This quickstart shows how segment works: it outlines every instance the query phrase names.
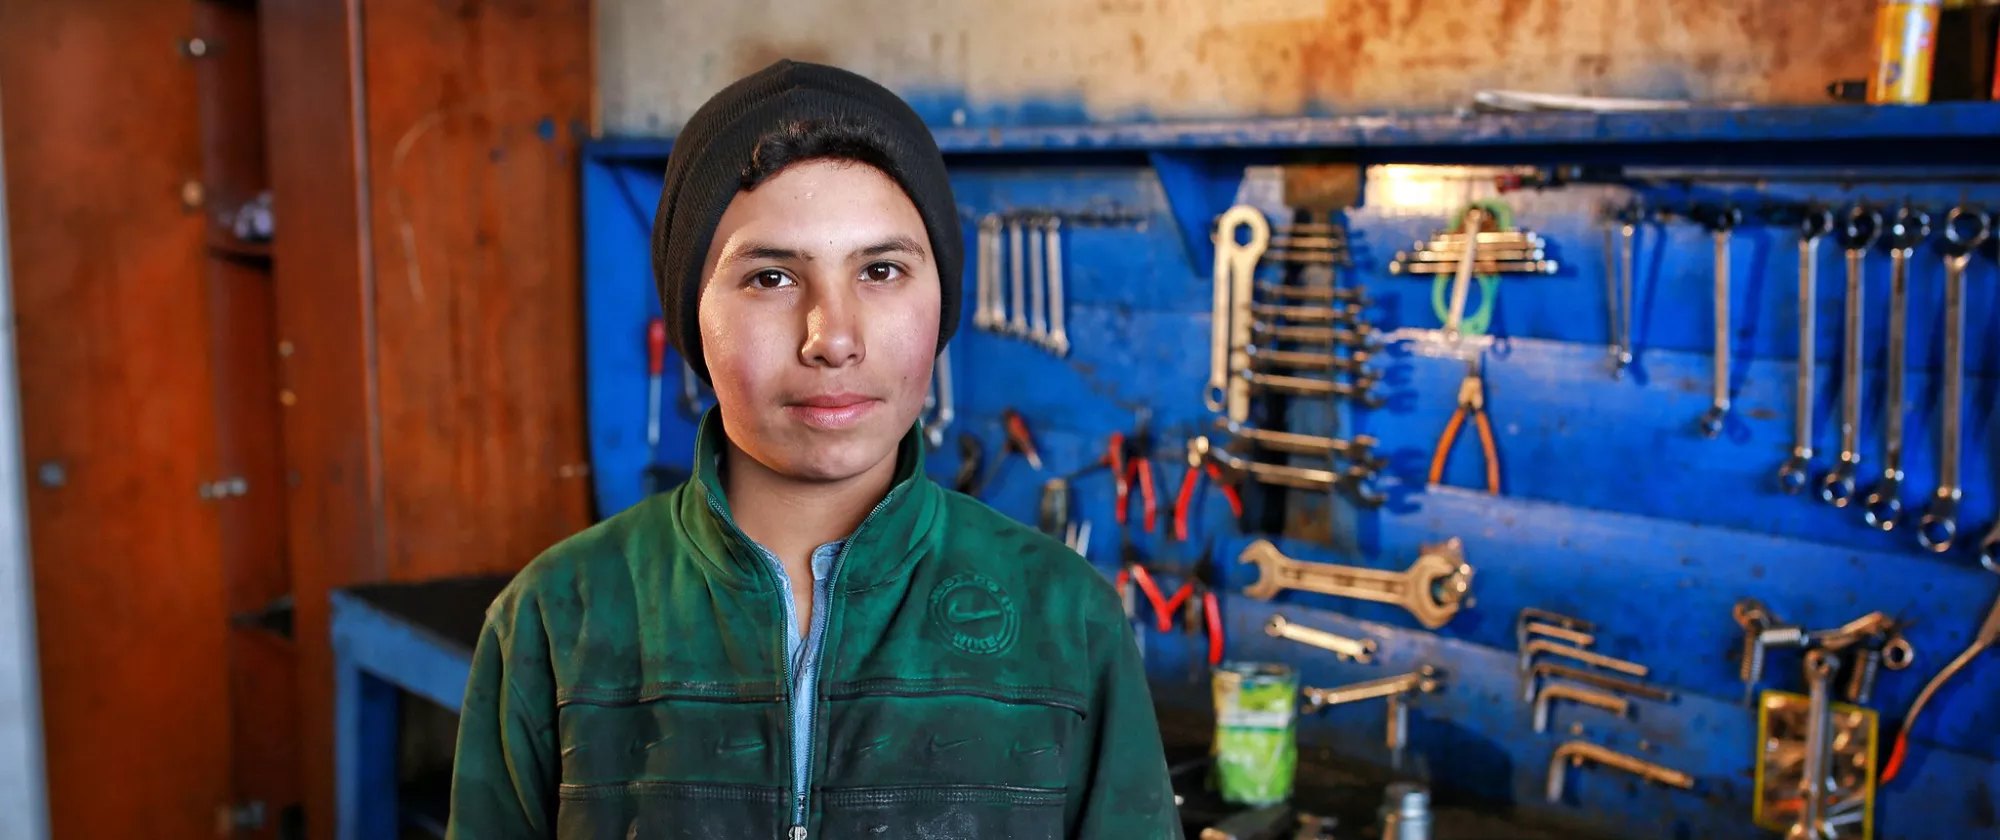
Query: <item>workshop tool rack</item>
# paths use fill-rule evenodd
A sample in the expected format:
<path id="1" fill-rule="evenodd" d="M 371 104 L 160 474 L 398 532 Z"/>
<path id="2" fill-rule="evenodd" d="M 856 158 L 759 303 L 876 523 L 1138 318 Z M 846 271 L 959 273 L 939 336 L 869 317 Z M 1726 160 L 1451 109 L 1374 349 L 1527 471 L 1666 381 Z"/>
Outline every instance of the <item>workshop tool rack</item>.
<path id="1" fill-rule="evenodd" d="M 1452 411 L 1465 363 L 1391 348 L 1375 353 L 1381 409 L 1293 407 L 1294 431 L 1378 438 L 1384 505 L 1371 510 L 1337 494 L 1292 490 L 1281 521 L 1255 506 L 1241 531 L 1217 492 L 1202 492 L 1190 542 L 1131 524 L 1129 539 L 1169 592 L 1204 549 L 1215 559 L 1229 659 L 1290 662 L 1307 686 L 1335 686 L 1436 666 L 1443 690 L 1414 701 L 1408 747 L 1440 801 L 1477 802 L 1525 820 L 1629 837 L 1769 837 L 1750 823 L 1757 717 L 1737 671 L 1743 632 L 1730 616 L 1737 600 L 1752 596 L 1806 628 L 1833 627 L 1874 609 L 1903 618 L 1915 666 L 1882 675 L 1871 706 L 1881 712 L 1883 751 L 1920 686 L 1971 639 L 2000 587 L 1965 548 L 2000 518 L 2000 273 L 1990 242 L 1966 271 L 1961 545 L 1941 554 L 1919 547 L 1910 533 L 1937 480 L 1941 260 L 1928 240 L 1910 263 L 1903 499 L 1910 522 L 1887 533 L 1862 524 L 1858 513 L 1780 491 L 1775 474 L 1792 449 L 1798 274 L 1796 208 L 1808 203 L 1923 206 L 1936 228 L 1952 205 L 2000 210 L 2000 105 L 1695 108 L 1650 113 L 1398 115 L 1128 125 L 939 127 L 968 241 L 964 321 L 951 347 L 956 415 L 927 466 L 947 486 L 958 468 L 960 434 L 975 436 L 985 457 L 987 502 L 1033 525 L 1047 478 L 1072 475 L 1073 517 L 1093 523 L 1089 560 L 1111 577 L 1121 556 L 1110 473 L 1097 465 L 1108 437 L 1148 410 L 1162 510 L 1172 507 L 1190 435 L 1217 433 L 1201 395 L 1208 377 L 1214 220 L 1239 203 L 1287 222 L 1277 166 L 1345 162 L 1365 167 L 1363 202 L 1340 213 L 1354 264 L 1340 282 L 1368 287 L 1378 328 L 1435 328 L 1430 279 L 1390 275 L 1393 254 L 1447 226 L 1464 184 L 1520 183 L 1500 196 L 1561 263 L 1554 276 L 1503 279 L 1482 374 L 1505 488 L 1487 496 L 1477 444 L 1460 441 L 1440 486 L 1425 486 L 1432 447 Z M 661 445 L 648 452 L 646 326 L 657 313 L 648 238 L 670 140 L 608 139 L 590 144 L 583 165 L 588 412 L 595 498 L 604 516 L 639 501 L 650 464 L 689 465 L 694 413 L 680 409 L 680 364 L 667 364 Z M 1990 837 L 2000 798 L 2000 663 L 1976 661 L 1939 692 L 1913 733 L 1908 766 L 1876 795 L 1876 838 Z M 980 216 L 1029 209 L 1130 218 L 1125 223 L 1063 226 L 1068 355 L 974 327 L 973 256 Z M 1401 570 L 1427 545 L 1456 536 L 1476 573 L 1472 602 L 1436 632 L 1392 606 L 1287 591 L 1271 602 L 1242 595 L 1258 572 L 1236 561 L 1248 543 L 1269 537 L 1291 557 Z M 1645 682 L 1673 692 L 1672 702 L 1637 702 L 1631 718 L 1560 706 L 1547 733 L 1534 733 L 1518 693 L 1516 615 L 1532 607 L 1594 621 L 1598 651 L 1653 667 Z M 1813 480 L 1838 453 L 1844 274 L 1840 248 L 1829 240 L 1818 250 Z M 1726 205 L 1746 214 L 1733 236 L 1731 414 L 1714 440 L 1696 428 L 1708 405 L 1713 343 L 1710 234 L 1686 216 Z M 1617 378 L 1607 365 L 1606 209 L 1636 202 L 1666 215 L 1637 223 L 1631 337 L 1636 360 Z M 1878 245 L 1867 256 L 1861 483 L 1872 484 L 1881 466 L 1888 253 Z M 1204 640 L 1152 628 L 1143 604 L 1138 628 L 1159 702 L 1172 707 L 1208 707 Z M 1383 703 L 1334 707 L 1301 719 L 1300 749 L 1386 766 Z M 1561 804 L 1544 800 L 1547 767 L 1558 745 L 1578 737 L 1692 774 L 1693 792 L 1655 785 L 1603 768 L 1571 771 Z M 1373 663 L 1355 663 L 1263 632 L 1270 616 L 1379 643 Z M 1025 417 L 1040 448 L 1041 472 L 1004 450 L 1003 410 Z M 1804 692 L 1797 652 L 1772 651 L 1762 686 Z"/>

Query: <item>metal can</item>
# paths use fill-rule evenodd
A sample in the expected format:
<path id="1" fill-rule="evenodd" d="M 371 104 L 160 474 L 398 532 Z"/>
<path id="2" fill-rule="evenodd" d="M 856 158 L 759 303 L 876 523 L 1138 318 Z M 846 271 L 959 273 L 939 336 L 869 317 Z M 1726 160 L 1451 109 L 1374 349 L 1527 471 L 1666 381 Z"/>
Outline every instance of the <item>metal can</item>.
<path id="1" fill-rule="evenodd" d="M 1933 55 L 1942 0 L 1883 0 L 1878 7 L 1875 37 L 1875 66 L 1869 80 L 1866 100 L 1872 104 L 1924 104 L 1930 100 Z"/>

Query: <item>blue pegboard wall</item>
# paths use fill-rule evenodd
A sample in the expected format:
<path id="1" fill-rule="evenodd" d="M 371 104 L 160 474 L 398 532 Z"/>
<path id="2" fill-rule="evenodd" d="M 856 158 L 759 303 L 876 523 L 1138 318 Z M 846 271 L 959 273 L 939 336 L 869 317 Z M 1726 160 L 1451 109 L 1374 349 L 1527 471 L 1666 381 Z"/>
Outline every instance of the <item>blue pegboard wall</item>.
<path id="1" fill-rule="evenodd" d="M 1381 510 L 1357 509 L 1338 497 L 1297 499 L 1282 547 L 1294 557 L 1403 569 L 1423 544 L 1456 535 L 1476 569 L 1475 604 L 1433 634 L 1396 608 L 1289 592 L 1268 605 L 1239 595 L 1256 573 L 1233 562 L 1246 542 L 1218 495 L 1205 495 L 1191 545 L 1133 529 L 1129 538 L 1154 567 L 1172 574 L 1206 548 L 1221 562 L 1231 658 L 1289 660 L 1311 685 L 1334 685 L 1397 673 L 1420 660 L 1447 672 L 1446 691 L 1418 702 L 1411 744 L 1441 797 L 1473 798 L 1533 819 L 1637 837 L 1761 837 L 1749 823 L 1756 718 L 1742 703 L 1732 603 L 1756 596 L 1789 622 L 1827 628 L 1878 608 L 1908 619 L 1916 666 L 1883 674 L 1875 695 L 1886 740 L 1923 682 L 1967 644 L 2000 585 L 1962 549 L 1937 555 L 1916 547 L 1909 524 L 1885 534 L 1862 524 L 1858 512 L 1779 492 L 1774 474 L 1792 446 L 1798 248 L 1791 224 L 1746 223 L 1732 240 L 1733 414 L 1721 438 L 1704 439 L 1695 422 L 1709 404 L 1712 250 L 1707 232 L 1680 217 L 1639 226 L 1632 323 L 1638 361 L 1619 379 L 1608 370 L 1603 206 L 1639 198 L 1669 210 L 1728 201 L 1752 213 L 1801 201 L 2000 205 L 2000 169 L 1981 168 L 2000 126 L 2000 108 L 1956 106 L 1943 109 L 1824 108 L 1641 117 L 1498 117 L 1488 123 L 1291 121 L 1174 128 L 942 130 L 970 248 L 977 215 L 1019 209 L 1134 211 L 1143 224 L 1063 229 L 1071 355 L 1060 360 L 1022 342 L 972 329 L 970 306 L 953 348 L 958 420 L 946 437 L 969 433 L 999 459 L 1002 409 L 1018 409 L 1034 428 L 1046 469 L 1009 457 L 993 468 L 984 496 L 996 509 L 1032 523 L 1045 479 L 1074 473 L 1074 516 L 1094 523 L 1090 559 L 1109 575 L 1120 551 L 1109 474 L 1093 469 L 1107 436 L 1149 409 L 1158 445 L 1160 507 L 1169 508 L 1182 475 L 1181 442 L 1212 422 L 1199 397 L 1207 377 L 1210 287 L 1206 221 L 1237 201 L 1285 221 L 1272 164 L 1298 159 L 1657 167 L 1638 183 L 1585 183 L 1505 194 L 1518 224 L 1543 234 L 1563 268 L 1553 276 L 1502 280 L 1485 385 L 1506 487 L 1499 499 L 1465 489 L 1481 484 L 1477 439 L 1462 434 L 1441 488 L 1423 486 L 1432 445 L 1454 406 L 1462 364 L 1389 349 L 1376 357 L 1389 405 L 1374 411 L 1297 404 L 1288 416 L 1294 432 L 1375 435 L 1391 463 L 1378 485 L 1391 499 Z M 646 245 L 666 144 L 615 140 L 596 146 L 584 167 L 590 430 L 598 504 L 607 513 L 637 501 L 648 457 L 686 467 L 694 419 L 670 410 L 659 453 L 645 451 L 644 322 L 656 312 Z M 1902 776 L 1879 796 L 1878 838 L 1992 837 L 2000 778 L 2000 666 L 1977 661 L 1932 700 Z M 1435 326 L 1428 279 L 1389 276 L 1391 255 L 1439 228 L 1467 198 L 1492 194 L 1492 171 L 1451 166 L 1370 168 L 1364 204 L 1344 213 L 1357 266 L 1342 279 L 1369 287 L 1379 327 Z M 1634 721 L 1563 706 L 1549 735 L 1533 734 L 1515 682 L 1514 617 L 1531 606 L 1595 621 L 1602 651 L 1652 666 L 1651 682 L 1678 693 L 1672 704 L 1638 702 Z M 1974 258 L 1967 280 L 1963 541 L 1979 536 L 2000 511 L 2000 272 L 1991 246 Z M 1911 263 L 1904 499 L 1920 513 L 1936 479 L 1942 268 L 1932 240 Z M 1819 249 L 1814 473 L 1833 463 L 1845 270 L 1830 238 Z M 1589 738 L 1696 775 L 1695 792 L 1657 789 L 1604 769 L 1575 771 L 1563 805 L 1542 802 L 1549 755 L 1575 721 Z M 1862 485 L 1881 469 L 1888 256 L 1880 245 L 1868 254 Z M 1146 630 L 1147 661 L 1163 703 L 1206 703 L 1198 640 Z M 1335 707 L 1306 722 L 1302 740 L 1365 761 L 1381 760 L 1382 704 Z M 1358 666 L 1260 632 L 1273 610 L 1310 625 L 1379 639 L 1381 662 Z M 1764 685 L 1802 691 L 1797 657 L 1773 653 Z M 1897 140 L 1924 169 L 1874 167 L 1885 140 Z M 928 466 L 948 483 L 958 460 L 949 442 Z M 671 362 L 665 389 L 671 409 L 681 383 Z"/>

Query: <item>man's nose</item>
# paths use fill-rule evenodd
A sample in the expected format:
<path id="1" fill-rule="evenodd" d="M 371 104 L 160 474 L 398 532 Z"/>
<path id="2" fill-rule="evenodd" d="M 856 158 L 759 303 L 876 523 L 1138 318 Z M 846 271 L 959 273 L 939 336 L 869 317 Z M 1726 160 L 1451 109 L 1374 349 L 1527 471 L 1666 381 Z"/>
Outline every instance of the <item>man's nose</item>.
<path id="1" fill-rule="evenodd" d="M 851 283 L 815 284 L 809 292 L 810 298 L 805 314 L 805 331 L 800 353 L 802 362 L 809 366 L 842 367 L 858 363 L 866 355 L 861 331 L 860 302 Z"/>

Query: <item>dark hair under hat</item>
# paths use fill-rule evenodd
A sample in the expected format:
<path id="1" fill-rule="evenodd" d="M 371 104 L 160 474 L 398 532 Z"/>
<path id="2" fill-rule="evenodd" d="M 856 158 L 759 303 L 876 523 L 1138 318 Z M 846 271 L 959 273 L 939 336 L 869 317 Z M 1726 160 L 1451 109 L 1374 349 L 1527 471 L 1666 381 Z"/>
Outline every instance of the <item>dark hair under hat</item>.
<path id="1" fill-rule="evenodd" d="M 673 142 L 653 231 L 653 265 L 669 341 L 704 382 L 710 379 L 700 345 L 697 314 L 707 250 L 725 209 L 739 191 L 752 188 L 792 163 L 829 158 L 853 160 L 881 169 L 903 188 L 925 223 L 941 284 L 940 351 L 959 322 L 963 248 L 962 233 L 943 159 L 930 131 L 907 103 L 879 84 L 847 71 L 823 65 L 783 60 L 728 86 L 699 108 Z"/>

